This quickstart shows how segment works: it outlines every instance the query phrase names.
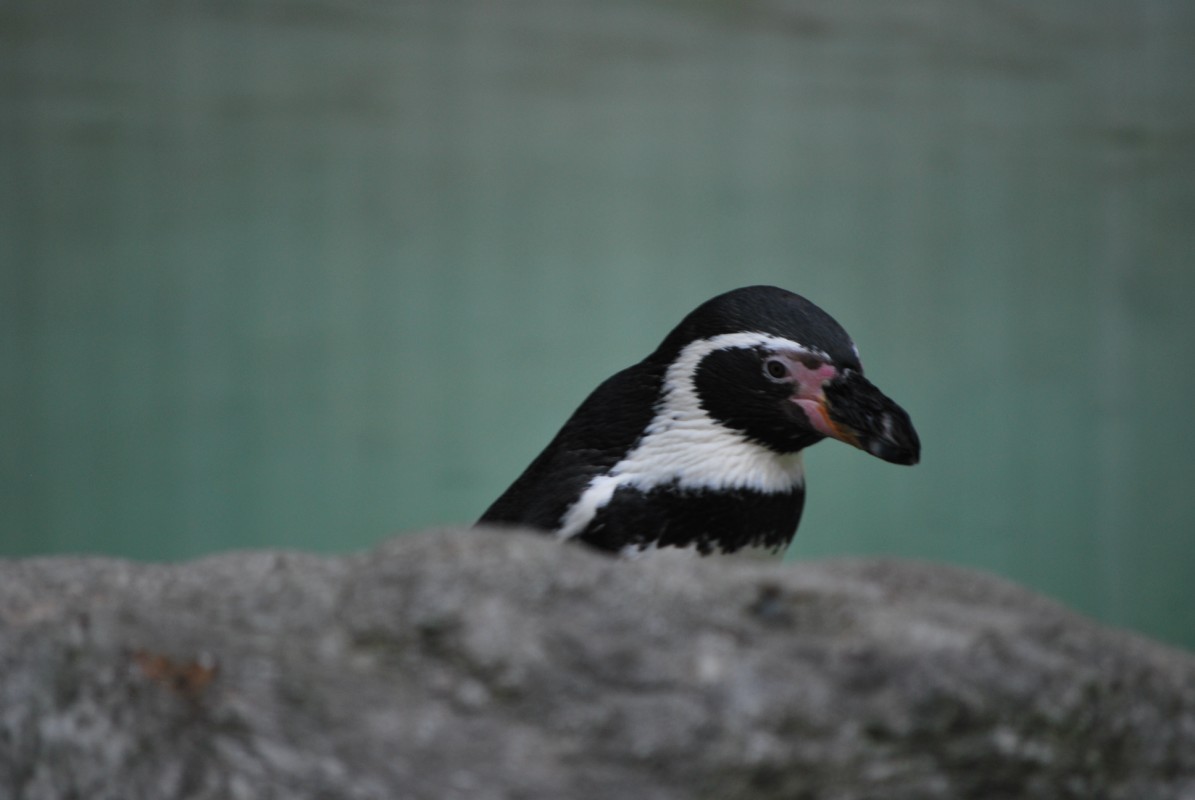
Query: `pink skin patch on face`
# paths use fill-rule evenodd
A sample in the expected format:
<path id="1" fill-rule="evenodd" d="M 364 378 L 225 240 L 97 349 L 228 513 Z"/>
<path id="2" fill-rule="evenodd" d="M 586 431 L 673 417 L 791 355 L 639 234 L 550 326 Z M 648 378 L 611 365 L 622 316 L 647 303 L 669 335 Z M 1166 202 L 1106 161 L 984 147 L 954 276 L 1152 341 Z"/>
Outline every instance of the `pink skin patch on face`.
<path id="1" fill-rule="evenodd" d="M 825 436 L 849 442 L 847 433 L 836 427 L 827 415 L 823 388 L 826 383 L 838 377 L 838 370 L 832 365 L 821 361 L 812 362 L 808 359 L 786 358 L 796 391 L 791 401 L 804 411 L 812 427 Z"/>

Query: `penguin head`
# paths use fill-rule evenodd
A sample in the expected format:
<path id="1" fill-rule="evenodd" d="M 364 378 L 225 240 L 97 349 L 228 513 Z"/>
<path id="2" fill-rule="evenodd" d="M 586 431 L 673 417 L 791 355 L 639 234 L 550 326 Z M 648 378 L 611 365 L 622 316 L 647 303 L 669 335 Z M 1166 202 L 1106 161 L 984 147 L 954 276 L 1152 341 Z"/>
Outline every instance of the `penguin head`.
<path id="1" fill-rule="evenodd" d="M 843 327 L 816 305 L 801 296 L 773 286 L 749 286 L 717 296 L 695 309 L 669 334 L 649 359 L 664 368 L 664 381 L 657 416 L 675 424 L 687 417 L 702 417 L 776 453 L 795 453 L 827 437 L 839 440 L 892 463 L 915 464 L 919 460 L 920 442 L 907 413 L 865 378 L 857 349 Z"/>

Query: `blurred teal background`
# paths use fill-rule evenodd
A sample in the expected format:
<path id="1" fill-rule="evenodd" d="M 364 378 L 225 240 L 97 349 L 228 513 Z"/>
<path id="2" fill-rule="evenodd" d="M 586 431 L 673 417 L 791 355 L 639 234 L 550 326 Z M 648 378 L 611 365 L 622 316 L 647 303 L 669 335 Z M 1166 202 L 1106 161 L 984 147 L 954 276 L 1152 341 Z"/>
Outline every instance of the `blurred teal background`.
<path id="1" fill-rule="evenodd" d="M 171 560 L 234 547 L 358 550 L 396 532 L 472 520 L 517 475 L 593 385 L 646 353 L 696 303 L 736 285 L 770 282 L 804 293 L 839 319 L 858 341 L 869 376 L 910 410 L 924 441 L 923 465 L 905 470 L 829 442 L 807 454 L 811 494 L 793 558 L 879 553 L 979 566 L 1032 586 L 1097 617 L 1195 648 L 1195 368 L 1195 5 L 1188 1 L 870 0 L 416 2 L 7 0 L 0 16 L 0 555 L 79 552 Z"/>

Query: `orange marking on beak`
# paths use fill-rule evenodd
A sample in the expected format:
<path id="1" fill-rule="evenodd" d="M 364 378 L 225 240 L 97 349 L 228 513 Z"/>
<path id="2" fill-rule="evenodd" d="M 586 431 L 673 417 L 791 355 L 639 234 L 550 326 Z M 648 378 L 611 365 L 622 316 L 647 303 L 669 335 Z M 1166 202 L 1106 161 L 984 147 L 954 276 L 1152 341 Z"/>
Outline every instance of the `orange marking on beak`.
<path id="1" fill-rule="evenodd" d="M 827 407 L 823 404 L 819 404 L 818 409 L 828 429 L 833 431 L 833 437 L 845 443 L 860 448 L 862 446 L 853 430 L 847 427 L 838 424 L 830 417 Z"/>

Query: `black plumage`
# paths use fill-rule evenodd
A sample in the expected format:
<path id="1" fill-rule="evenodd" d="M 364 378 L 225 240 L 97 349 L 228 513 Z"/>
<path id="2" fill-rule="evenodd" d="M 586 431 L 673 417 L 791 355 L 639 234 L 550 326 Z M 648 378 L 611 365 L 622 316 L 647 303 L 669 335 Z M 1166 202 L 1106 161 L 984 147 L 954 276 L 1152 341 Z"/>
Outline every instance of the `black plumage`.
<path id="1" fill-rule="evenodd" d="M 610 377 L 589 395 L 539 456 L 481 517 L 480 524 L 530 526 L 614 552 L 631 552 L 652 547 L 693 547 L 702 552 L 732 552 L 745 547 L 783 548 L 795 534 L 805 497 L 800 451 L 830 435 L 894 463 L 917 463 L 920 443 L 906 413 L 864 378 L 856 348 L 838 322 L 805 298 L 775 287 L 751 286 L 714 297 L 686 316 L 648 357 Z"/>

